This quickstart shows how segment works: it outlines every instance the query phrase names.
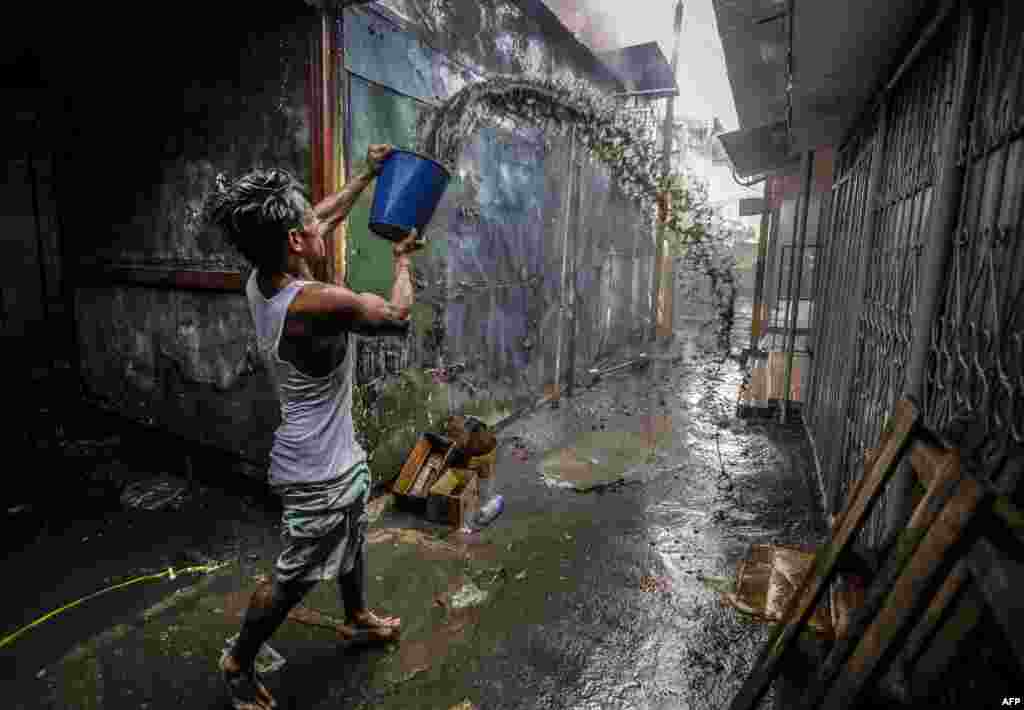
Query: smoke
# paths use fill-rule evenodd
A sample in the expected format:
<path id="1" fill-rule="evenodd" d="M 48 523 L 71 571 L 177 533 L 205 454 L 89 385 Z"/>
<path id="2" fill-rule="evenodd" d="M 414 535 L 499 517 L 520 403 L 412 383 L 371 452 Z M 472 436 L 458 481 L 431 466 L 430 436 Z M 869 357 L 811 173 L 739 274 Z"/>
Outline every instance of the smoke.
<path id="1" fill-rule="evenodd" d="M 610 14 L 603 10 L 599 0 L 543 0 L 547 6 L 576 37 L 582 43 L 595 52 L 604 52 L 619 48 L 620 42 L 615 21 Z"/>

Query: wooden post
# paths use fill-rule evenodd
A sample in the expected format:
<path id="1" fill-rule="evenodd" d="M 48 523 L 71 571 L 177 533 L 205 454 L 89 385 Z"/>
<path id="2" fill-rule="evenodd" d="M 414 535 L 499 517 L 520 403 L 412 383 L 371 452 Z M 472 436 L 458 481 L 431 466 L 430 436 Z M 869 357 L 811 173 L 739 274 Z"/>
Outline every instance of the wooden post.
<path id="1" fill-rule="evenodd" d="M 658 305 L 663 283 L 662 270 L 664 266 L 666 221 L 668 217 L 667 193 L 659 196 L 659 215 L 654 264 L 655 275 L 653 279 L 652 296 L 652 320 L 649 337 L 651 341 L 656 339 L 658 331 Z M 671 157 L 673 140 L 674 114 L 674 94 L 670 94 L 667 99 L 666 112 L 663 123 L 662 177 L 667 177 L 671 171 Z M 684 0 L 677 0 L 674 17 L 674 43 L 671 67 L 673 79 L 677 76 L 683 18 L 685 6 Z"/>
<path id="2" fill-rule="evenodd" d="M 656 338 L 659 318 L 659 296 L 661 281 L 660 277 L 663 251 L 663 243 L 665 227 L 666 202 L 667 196 L 663 194 L 658 196 L 658 214 L 656 226 L 655 249 L 652 267 L 651 290 L 651 320 L 649 327 L 648 340 L 652 341 Z"/>
<path id="3" fill-rule="evenodd" d="M 574 392 L 577 330 L 578 316 L 578 301 L 576 288 L 578 239 L 581 221 L 579 214 L 581 207 L 581 177 L 582 167 L 578 159 L 574 159 L 572 167 L 574 176 L 573 180 L 576 187 L 573 194 L 576 218 L 572 228 L 572 242 L 569 266 L 570 322 L 569 327 L 567 387 L 567 396 L 571 398 Z"/>
<path id="4" fill-rule="evenodd" d="M 339 115 L 342 110 L 341 98 L 346 96 L 342 86 L 345 79 L 345 71 L 339 65 L 342 60 L 339 43 L 342 28 L 339 13 L 329 5 L 321 12 L 321 91 L 322 161 L 321 165 L 324 196 L 337 192 L 345 180 L 345 170 L 343 146 L 343 133 Z M 342 223 L 325 236 L 326 251 L 330 256 L 327 262 L 325 280 L 340 285 L 344 283 L 345 271 L 346 224 Z"/>

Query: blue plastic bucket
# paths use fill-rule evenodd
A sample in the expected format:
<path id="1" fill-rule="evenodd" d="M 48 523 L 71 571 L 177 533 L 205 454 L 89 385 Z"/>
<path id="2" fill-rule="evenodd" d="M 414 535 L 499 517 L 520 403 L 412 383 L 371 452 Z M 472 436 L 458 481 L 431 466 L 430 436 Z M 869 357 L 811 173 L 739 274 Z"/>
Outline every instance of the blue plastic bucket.
<path id="1" fill-rule="evenodd" d="M 370 216 L 369 227 L 375 234 L 392 241 L 401 241 L 413 227 L 421 232 L 431 219 L 449 183 L 450 173 L 445 167 L 433 159 L 410 151 L 394 150 L 383 164 L 381 172 L 376 181 L 374 197 Z"/>

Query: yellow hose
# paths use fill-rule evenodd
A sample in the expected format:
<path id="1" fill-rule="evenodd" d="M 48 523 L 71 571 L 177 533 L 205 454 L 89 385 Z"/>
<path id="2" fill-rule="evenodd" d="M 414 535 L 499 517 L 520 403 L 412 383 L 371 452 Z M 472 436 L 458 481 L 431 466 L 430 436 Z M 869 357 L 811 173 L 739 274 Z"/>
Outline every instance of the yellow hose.
<path id="1" fill-rule="evenodd" d="M 155 580 L 165 577 L 174 580 L 180 574 L 200 572 L 205 573 L 212 572 L 225 566 L 231 562 L 223 562 L 189 567 L 175 571 L 172 566 L 162 572 L 138 577 L 112 586 L 93 593 L 63 606 L 42 616 L 0 640 L 0 648 L 7 646 L 30 629 L 59 614 L 64 611 L 105 593 L 143 581 Z"/>

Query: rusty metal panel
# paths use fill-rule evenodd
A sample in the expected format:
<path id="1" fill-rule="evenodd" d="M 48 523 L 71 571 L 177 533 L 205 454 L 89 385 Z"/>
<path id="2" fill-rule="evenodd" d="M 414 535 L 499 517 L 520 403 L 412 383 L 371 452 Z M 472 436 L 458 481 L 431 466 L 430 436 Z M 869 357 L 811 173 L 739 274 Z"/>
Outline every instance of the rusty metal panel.
<path id="1" fill-rule="evenodd" d="M 452 63 L 449 59 L 426 44 L 415 34 L 405 31 L 389 21 L 370 11 L 350 7 L 345 12 L 345 68 L 364 79 L 389 88 L 394 91 L 427 103 L 439 103 L 469 80 L 475 78 L 471 72 Z"/>
<path id="2" fill-rule="evenodd" d="M 478 133 L 464 148 L 458 168 L 463 175 L 464 195 L 455 195 L 444 216 L 448 231 L 447 286 L 445 300 L 447 345 L 454 361 L 465 361 L 473 379 L 521 392 L 537 390 L 553 373 L 561 241 L 557 238 L 563 189 L 552 188 L 553 171 L 564 170 L 565 158 L 547 153 L 537 129 L 501 129 L 489 126 Z"/>

